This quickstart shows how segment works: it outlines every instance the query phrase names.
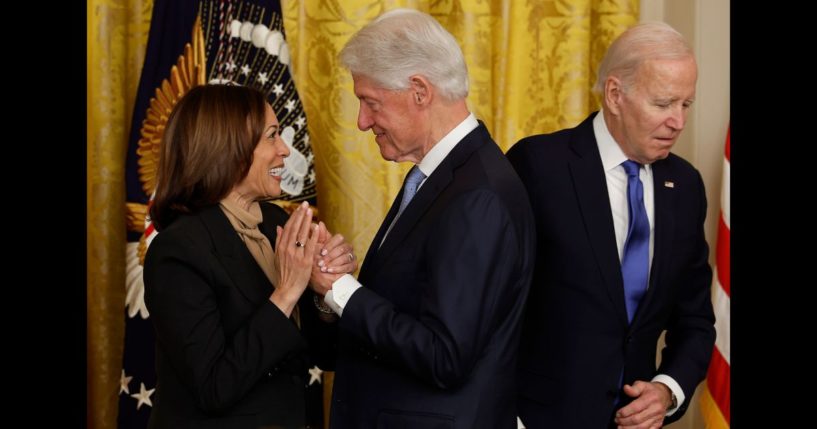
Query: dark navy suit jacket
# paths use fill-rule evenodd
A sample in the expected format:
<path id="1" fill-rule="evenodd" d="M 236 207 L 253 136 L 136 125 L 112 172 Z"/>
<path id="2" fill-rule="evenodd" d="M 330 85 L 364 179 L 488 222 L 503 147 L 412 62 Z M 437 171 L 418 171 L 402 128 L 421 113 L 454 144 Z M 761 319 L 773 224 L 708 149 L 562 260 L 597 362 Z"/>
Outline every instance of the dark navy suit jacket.
<path id="1" fill-rule="evenodd" d="M 336 429 L 383 428 L 516 428 L 515 369 L 522 313 L 532 274 L 534 251 L 533 219 L 523 185 L 482 123 L 458 143 L 424 183 L 378 249 L 385 232 L 396 213 L 403 194 L 398 195 L 368 251 L 358 279 L 363 286 L 353 294 L 344 309 L 339 328 L 339 353 L 331 413 L 331 427 Z"/>
<path id="2" fill-rule="evenodd" d="M 575 128 L 524 138 L 508 151 L 508 157 L 526 186 L 535 215 L 537 242 L 536 267 L 527 307 L 519 355 L 520 415 L 528 428 L 606 428 L 614 412 L 614 400 L 620 390 L 619 379 L 623 368 L 623 381 L 630 384 L 637 380 L 649 381 L 658 373 L 668 374 L 678 382 L 686 395 L 686 402 L 667 422 L 676 420 L 683 414 L 699 382 L 704 378 L 714 343 L 714 318 L 710 295 L 711 273 L 703 227 L 706 213 L 706 198 L 701 176 L 689 163 L 674 154 L 652 164 L 654 183 L 654 253 L 648 290 L 639 306 L 631 325 L 627 320 L 621 272 L 605 176 L 592 125 L 595 112 Z M 658 338 L 665 329 L 667 333 L 660 366 L 656 369 L 656 350 Z M 621 392 L 618 408 L 629 402 L 628 397 Z"/>

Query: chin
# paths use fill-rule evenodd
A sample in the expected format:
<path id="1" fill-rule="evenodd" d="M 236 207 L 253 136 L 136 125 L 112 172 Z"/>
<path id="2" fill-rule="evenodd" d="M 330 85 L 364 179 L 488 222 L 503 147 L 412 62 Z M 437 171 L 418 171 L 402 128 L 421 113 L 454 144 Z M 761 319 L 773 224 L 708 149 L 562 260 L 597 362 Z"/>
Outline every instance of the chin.
<path id="1" fill-rule="evenodd" d="M 650 164 L 654 163 L 654 162 L 662 160 L 668 157 L 670 153 L 669 151 L 662 151 L 650 157 Z"/>
<path id="2" fill-rule="evenodd" d="M 380 149 L 380 153 L 382 158 L 387 161 L 396 161 L 396 156 L 388 151 L 381 147 Z"/>
<path id="3" fill-rule="evenodd" d="M 264 200 L 268 200 L 275 199 L 280 197 L 282 193 L 281 189 L 279 187 L 279 189 L 268 192 L 266 194 L 263 198 Z"/>

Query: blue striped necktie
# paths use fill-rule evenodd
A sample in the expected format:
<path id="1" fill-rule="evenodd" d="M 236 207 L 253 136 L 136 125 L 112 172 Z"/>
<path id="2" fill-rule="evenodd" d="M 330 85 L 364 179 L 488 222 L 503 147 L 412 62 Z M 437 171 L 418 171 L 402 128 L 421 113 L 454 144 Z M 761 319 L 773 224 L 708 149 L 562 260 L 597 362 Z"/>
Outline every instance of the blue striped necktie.
<path id="1" fill-rule="evenodd" d="M 650 228 L 643 199 L 643 185 L 639 177 L 641 165 L 631 160 L 622 163 L 628 177 L 628 189 L 627 193 L 628 199 L 629 225 L 621 263 L 621 267 L 628 321 L 631 322 L 641 300 L 647 289 L 649 277 L 649 252 Z"/>
<path id="2" fill-rule="evenodd" d="M 399 217 L 402 212 L 414 196 L 415 195 L 420 184 L 425 177 L 424 173 L 415 165 L 408 174 L 404 186 L 402 199 L 395 219 Z"/>
<path id="3" fill-rule="evenodd" d="M 397 213 L 389 226 L 380 243 L 379 246 L 381 246 L 403 212 L 408 204 L 417 192 L 419 186 L 426 177 L 424 173 L 415 165 L 409 172 L 405 181 L 403 189 L 403 193 L 400 205 Z"/>

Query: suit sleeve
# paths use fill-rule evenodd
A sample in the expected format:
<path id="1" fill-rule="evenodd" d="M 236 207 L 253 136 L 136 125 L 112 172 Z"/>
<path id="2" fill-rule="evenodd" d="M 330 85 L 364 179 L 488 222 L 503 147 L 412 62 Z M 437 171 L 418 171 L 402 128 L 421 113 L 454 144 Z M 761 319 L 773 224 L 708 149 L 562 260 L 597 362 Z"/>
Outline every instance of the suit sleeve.
<path id="1" fill-rule="evenodd" d="M 687 398 L 676 413 L 666 421 L 671 422 L 683 415 L 698 384 L 705 376 L 710 360 L 715 339 L 714 316 L 711 300 L 711 291 L 712 271 L 708 262 L 708 246 L 705 239 L 704 227 L 707 205 L 703 182 L 699 174 L 695 171 L 697 199 L 698 203 L 695 209 L 696 224 L 693 249 L 690 254 L 687 267 L 682 276 L 677 280 L 679 284 L 677 300 L 667 326 L 666 345 L 662 352 L 661 364 L 657 372 L 669 375 L 679 383 Z"/>
<path id="2" fill-rule="evenodd" d="M 285 359 L 291 353 L 305 347 L 302 337 L 294 324 L 269 300 L 264 300 L 242 326 L 228 335 L 223 327 L 216 292 L 219 287 L 228 287 L 215 281 L 216 274 L 209 268 L 220 264 L 208 250 L 190 240 L 179 239 L 178 235 L 171 237 L 166 234 L 159 234 L 151 245 L 145 264 L 144 278 L 146 290 L 145 298 L 155 329 L 159 346 L 163 349 L 180 380 L 191 392 L 199 407 L 206 412 L 215 413 L 225 410 L 245 396 L 252 387 L 277 363 Z"/>
<path id="3" fill-rule="evenodd" d="M 357 290 L 346 305 L 339 326 L 372 346 L 383 356 L 405 367 L 420 378 L 439 388 L 453 388 L 464 382 L 491 339 L 497 325 L 509 316 L 514 298 L 522 292 L 514 280 L 519 268 L 520 244 L 507 209 L 496 195 L 488 191 L 471 191 L 455 199 L 439 218 L 424 249 L 427 279 L 414 290 L 421 294 L 420 307 L 417 316 L 400 311 L 390 302 L 366 287 Z"/>
<path id="4" fill-rule="evenodd" d="M 530 161 L 538 159 L 536 154 L 532 154 L 530 140 L 524 139 L 518 142 L 507 151 L 506 157 L 516 172 L 529 194 L 532 195 L 531 190 L 528 188 L 537 182 L 531 172 Z M 536 201 L 531 199 L 531 204 L 535 205 Z"/>
<path id="5" fill-rule="evenodd" d="M 526 153 L 527 146 L 526 145 L 526 140 L 519 141 L 511 147 L 506 154 L 506 157 L 522 180 L 523 184 L 527 184 L 527 181 L 523 179 L 529 177 L 528 165 L 527 160 L 531 158 Z"/>
<path id="6" fill-rule="evenodd" d="M 328 322 L 320 319 L 320 315 L 313 301 L 316 295 L 311 289 L 307 289 L 303 294 L 299 301 L 299 306 L 301 318 L 301 326 L 302 332 L 308 342 L 310 361 L 310 365 L 316 365 L 323 370 L 334 371 L 337 355 L 338 345 L 337 347 L 338 337 L 337 333 L 338 327 L 337 321 L 332 321 Z M 318 295 L 318 299 L 324 299 Z"/>

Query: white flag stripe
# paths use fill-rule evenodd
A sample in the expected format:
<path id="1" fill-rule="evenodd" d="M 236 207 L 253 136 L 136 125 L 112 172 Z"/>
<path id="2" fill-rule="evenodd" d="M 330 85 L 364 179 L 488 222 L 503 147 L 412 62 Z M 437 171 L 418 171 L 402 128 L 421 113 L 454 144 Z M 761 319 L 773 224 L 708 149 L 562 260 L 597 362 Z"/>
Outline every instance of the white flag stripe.
<path id="1" fill-rule="evenodd" d="M 729 296 L 725 292 L 717 277 L 717 267 L 714 274 L 715 283 L 713 301 L 713 306 L 716 319 L 715 326 L 717 335 L 716 340 L 716 346 L 727 363 L 731 365 L 730 356 L 730 305 L 731 301 Z"/>

